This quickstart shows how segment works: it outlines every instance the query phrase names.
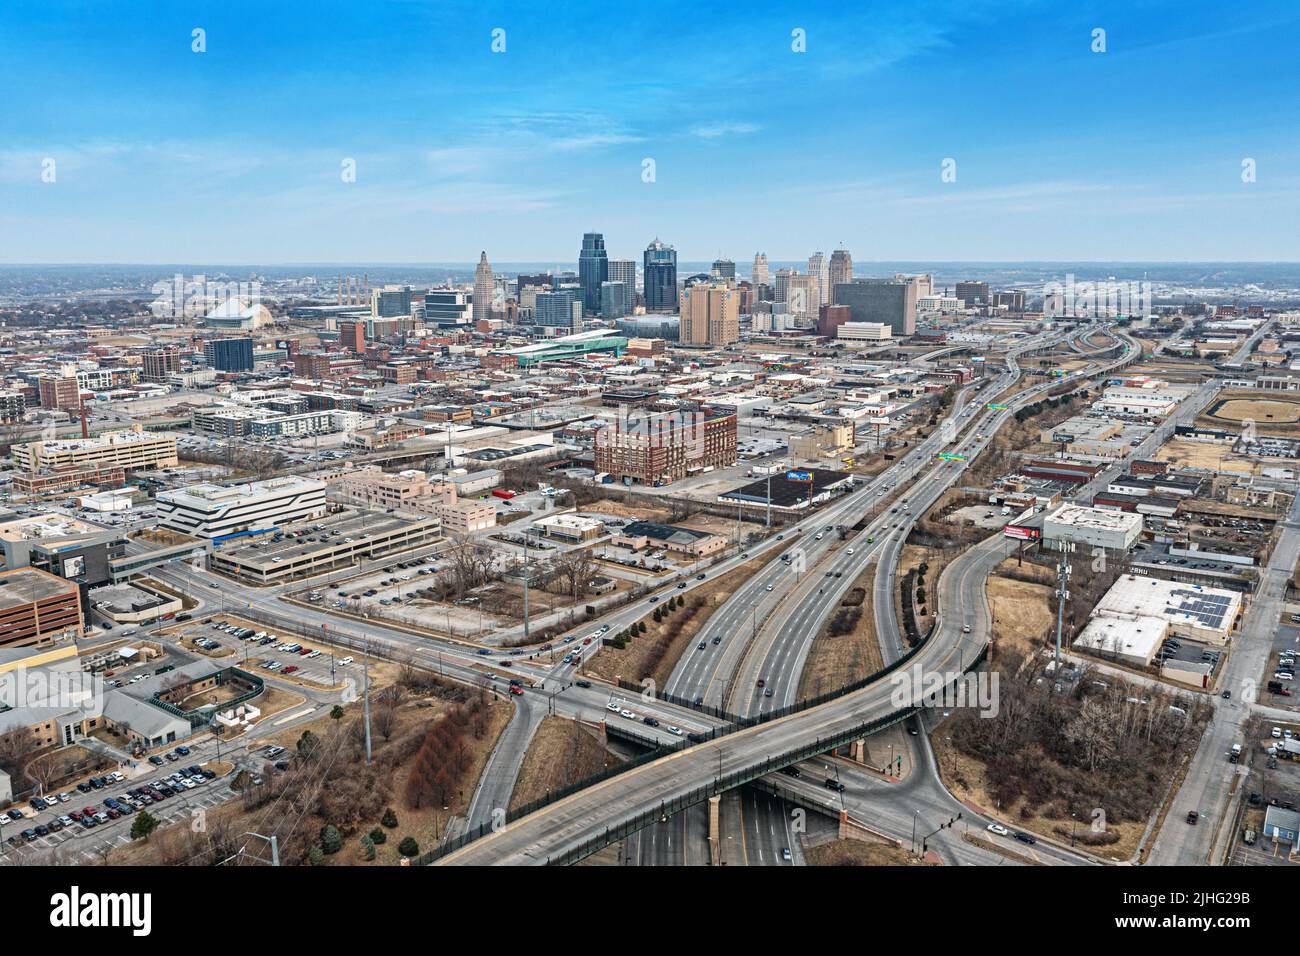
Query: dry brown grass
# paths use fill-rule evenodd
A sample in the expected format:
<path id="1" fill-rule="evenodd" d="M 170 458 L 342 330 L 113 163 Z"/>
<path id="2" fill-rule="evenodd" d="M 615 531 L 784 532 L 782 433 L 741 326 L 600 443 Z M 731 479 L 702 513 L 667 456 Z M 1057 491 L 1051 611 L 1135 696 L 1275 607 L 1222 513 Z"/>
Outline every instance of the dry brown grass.
<path id="1" fill-rule="evenodd" d="M 849 866 L 916 866 L 925 865 L 912 858 L 906 849 L 880 844 L 848 839 L 836 841 L 805 849 L 804 854 L 809 865 L 838 867 Z"/>
<path id="2" fill-rule="evenodd" d="M 678 660 L 714 611 L 725 602 L 740 585 L 766 563 L 767 557 L 755 557 L 738 567 L 684 594 L 686 607 L 678 610 L 661 622 L 654 622 L 652 617 L 646 617 L 647 631 L 634 637 L 624 648 L 604 647 L 582 667 L 585 674 L 610 681 L 622 679 L 636 682 L 648 677 L 661 687 L 666 684 Z"/>
<path id="3" fill-rule="evenodd" d="M 873 564 L 854 583 L 854 587 L 863 589 L 866 595 L 860 607 L 861 614 L 852 632 L 837 636 L 829 635 L 829 619 L 811 645 L 801 676 L 797 695 L 799 699 L 814 697 L 845 686 L 879 671 L 884 664 L 875 628 L 872 591 L 875 568 Z"/>
<path id="4" fill-rule="evenodd" d="M 1053 586 L 1046 583 L 1033 583 L 1006 576 L 1006 570 L 1022 575 L 1051 578 L 1050 570 L 1027 564 L 1017 570 L 1015 559 L 1008 559 L 999 566 L 998 572 L 988 578 L 986 588 L 994 621 L 995 653 L 1010 650 L 1020 655 L 1027 654 L 1044 645 L 1043 635 L 1051 632 L 1054 622 L 1051 602 Z"/>
<path id="5" fill-rule="evenodd" d="M 570 719 L 557 716 L 547 716 L 539 726 L 527 750 L 510 802 L 512 810 L 590 777 L 621 760 L 603 747 L 596 734 Z"/>

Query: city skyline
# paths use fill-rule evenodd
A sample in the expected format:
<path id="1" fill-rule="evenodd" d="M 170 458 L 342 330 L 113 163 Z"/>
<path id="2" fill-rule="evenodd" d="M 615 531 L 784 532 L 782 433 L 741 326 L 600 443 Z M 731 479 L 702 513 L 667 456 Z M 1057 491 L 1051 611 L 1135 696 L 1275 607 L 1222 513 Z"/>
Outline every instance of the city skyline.
<path id="1" fill-rule="evenodd" d="M 18 93 L 0 127 L 0 261 L 12 263 L 313 262 L 471 261 L 481 248 L 499 261 L 573 260 L 575 236 L 599 223 L 613 256 L 633 257 L 656 234 L 675 246 L 682 261 L 712 261 L 720 252 L 745 263 L 760 247 L 778 262 L 845 245 L 862 261 L 1278 261 L 1299 259 L 1294 129 L 1277 123 L 1298 70 L 1290 54 L 1297 14 L 1279 3 L 1238 10 L 1228 27 L 1209 3 L 1056 12 L 1038 4 L 891 4 L 864 14 L 753 11 L 714 26 L 685 23 L 670 6 L 633 14 L 590 4 L 560 25 L 547 12 L 380 4 L 357 20 L 343 4 L 324 4 L 307 19 L 236 3 L 212 10 L 109 11 L 66 4 L 0 11 L 0 50 Z M 740 57 L 711 55 L 721 37 Z M 423 34 L 434 44 L 392 42 Z M 948 159 L 956 180 L 942 181 Z"/>

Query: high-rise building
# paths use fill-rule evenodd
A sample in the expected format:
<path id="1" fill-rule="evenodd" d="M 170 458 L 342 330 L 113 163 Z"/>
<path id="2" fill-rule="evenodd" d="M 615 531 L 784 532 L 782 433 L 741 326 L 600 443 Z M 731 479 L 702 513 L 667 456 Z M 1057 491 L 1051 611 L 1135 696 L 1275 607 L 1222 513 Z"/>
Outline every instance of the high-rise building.
<path id="1" fill-rule="evenodd" d="M 817 251 L 809 258 L 807 270 L 809 275 L 817 277 L 818 281 L 820 298 L 817 307 L 827 304 L 829 300 L 830 278 L 829 262 L 821 251 Z"/>
<path id="2" fill-rule="evenodd" d="M 851 321 L 855 323 L 882 323 L 888 325 L 893 335 L 905 336 L 914 334 L 918 293 L 921 283 L 915 276 L 903 279 L 860 279 L 835 285 L 833 295 L 835 304 L 849 306 L 852 312 Z"/>
<path id="3" fill-rule="evenodd" d="M 339 343 L 342 348 L 359 355 L 365 353 L 365 333 L 366 323 L 359 321 L 345 321 L 339 323 Z"/>
<path id="4" fill-rule="evenodd" d="M 494 285 L 493 274 L 485 252 L 481 252 L 480 260 L 475 271 L 475 276 L 473 300 L 473 319 L 475 323 L 490 319 L 492 307 L 492 298 Z"/>
<path id="5" fill-rule="evenodd" d="M 427 324 L 440 328 L 451 328 L 468 326 L 471 322 L 476 308 L 466 291 L 451 289 L 436 289 L 425 292 L 425 320 Z"/>
<path id="6" fill-rule="evenodd" d="M 584 234 L 579 259 L 579 280 L 582 290 L 582 301 L 585 314 L 594 315 L 599 313 L 600 306 L 601 284 L 609 280 L 608 260 L 603 237 L 600 233 L 591 232 Z"/>
<path id="7" fill-rule="evenodd" d="M 390 318 L 407 317 L 411 316 L 412 291 L 410 286 L 398 286 L 390 285 L 378 290 L 373 290 L 371 298 L 371 315 L 375 318 Z"/>
<path id="8" fill-rule="evenodd" d="M 156 383 L 165 383 L 169 375 L 179 372 L 181 368 L 181 349 L 176 346 L 166 346 L 151 350 L 142 356 L 142 373 L 141 377 L 144 381 Z"/>
<path id="9" fill-rule="evenodd" d="M 955 288 L 956 297 L 964 302 L 966 307 L 971 308 L 981 307 L 990 304 L 989 291 L 989 284 L 983 281 L 975 280 L 957 281 Z"/>
<path id="10" fill-rule="evenodd" d="M 225 372 L 237 372 L 252 371 L 254 367 L 253 339 L 249 337 L 232 337 L 208 340 L 204 345 L 205 362 L 210 368 Z M 354 351 L 364 352 L 364 338 L 361 347 Z M 341 328 L 350 323 L 341 323 Z"/>
<path id="11" fill-rule="evenodd" d="M 635 303 L 636 291 L 636 261 L 631 259 L 609 259 L 608 281 L 625 283 L 627 291 L 629 312 Z"/>
<path id="12" fill-rule="evenodd" d="M 727 345 L 739 340 L 739 313 L 737 292 L 722 283 L 712 285 L 698 284 L 682 292 L 680 308 L 680 341 L 685 344 Z"/>
<path id="13" fill-rule="evenodd" d="M 736 274 L 736 268 L 733 260 L 719 258 L 713 262 L 710 270 L 712 274 L 725 279 L 735 280 Z"/>
<path id="14" fill-rule="evenodd" d="M 581 329 L 582 308 L 581 291 L 575 288 L 566 288 L 548 292 L 537 292 L 534 309 L 534 324 L 551 328 L 574 329 Z"/>
<path id="15" fill-rule="evenodd" d="M 789 281 L 791 277 L 798 275 L 797 270 L 786 268 L 781 268 L 776 271 L 774 279 L 773 292 L 773 302 L 786 302 L 789 286 Z"/>
<path id="16" fill-rule="evenodd" d="M 672 246 L 663 244 L 657 237 L 647 248 L 643 255 L 643 279 L 645 306 L 648 311 L 674 311 L 677 307 L 677 253 Z"/>
<path id="17" fill-rule="evenodd" d="M 601 292 L 600 316 L 604 319 L 609 320 L 623 318 L 631 313 L 631 303 L 632 295 L 626 283 L 621 281 L 608 281 L 601 284 Z"/>
<path id="18" fill-rule="evenodd" d="M 792 274 L 785 278 L 784 300 L 797 322 L 804 323 L 816 317 L 821 304 L 820 283 L 816 275 L 806 275 Z"/>
<path id="19" fill-rule="evenodd" d="M 837 284 L 852 282 L 853 277 L 853 271 L 851 254 L 846 249 L 837 249 L 832 252 L 829 267 L 829 284 L 832 291 Z"/>
<path id="20" fill-rule="evenodd" d="M 757 291 L 760 287 L 770 285 L 770 277 L 767 257 L 765 253 L 757 253 L 754 258 L 751 275 L 752 281 Z"/>

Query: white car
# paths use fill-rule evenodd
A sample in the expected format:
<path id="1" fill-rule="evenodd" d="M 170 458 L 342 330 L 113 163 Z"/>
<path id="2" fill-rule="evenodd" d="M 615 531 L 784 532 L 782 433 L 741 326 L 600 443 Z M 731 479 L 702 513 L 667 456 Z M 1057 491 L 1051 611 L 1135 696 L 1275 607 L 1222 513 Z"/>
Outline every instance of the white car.
<path id="1" fill-rule="evenodd" d="M 624 709 L 620 711 L 620 716 L 624 718 L 631 719 L 636 719 L 636 714 L 629 710 Z"/>
<path id="2" fill-rule="evenodd" d="M 772 591 L 775 587 L 771 584 L 766 585 L 766 591 Z"/>
<path id="3" fill-rule="evenodd" d="M 988 831 L 997 835 L 1004 836 L 1009 836 L 1009 830 L 1000 824 L 994 823 L 990 823 L 987 828 Z"/>
<path id="4" fill-rule="evenodd" d="M 347 657 L 345 657 L 338 662 L 340 666 L 347 666 L 354 662 L 354 658 L 350 656 Z"/>
<path id="5" fill-rule="evenodd" d="M 677 736 L 681 736 L 683 733 L 682 729 L 673 725 L 667 725 L 665 729 L 671 734 Z"/>
<path id="6" fill-rule="evenodd" d="M 848 548 L 846 553 L 849 555 L 853 555 L 855 549 L 853 548 Z"/>
<path id="7" fill-rule="evenodd" d="M 607 710 L 611 711 L 616 713 L 621 711 L 621 707 L 618 703 L 610 701 L 606 706 Z"/>
<path id="8" fill-rule="evenodd" d="M 1272 728 L 1271 735 L 1272 738 L 1281 738 L 1282 735 L 1281 728 L 1276 726 Z"/>

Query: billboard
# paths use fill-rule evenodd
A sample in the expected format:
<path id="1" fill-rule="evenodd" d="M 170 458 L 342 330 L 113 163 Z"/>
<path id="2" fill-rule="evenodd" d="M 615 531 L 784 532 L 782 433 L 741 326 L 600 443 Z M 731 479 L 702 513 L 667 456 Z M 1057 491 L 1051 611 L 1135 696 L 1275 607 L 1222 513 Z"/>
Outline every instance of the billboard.
<path id="1" fill-rule="evenodd" d="M 1012 525 L 1006 525 L 1003 530 L 1004 537 L 1020 540 L 1031 541 L 1036 540 L 1040 537 L 1041 533 L 1038 529 L 1020 527 Z"/>
<path id="2" fill-rule="evenodd" d="M 788 481 L 800 483 L 811 483 L 813 480 L 813 475 L 811 471 L 788 471 L 785 476 Z"/>

